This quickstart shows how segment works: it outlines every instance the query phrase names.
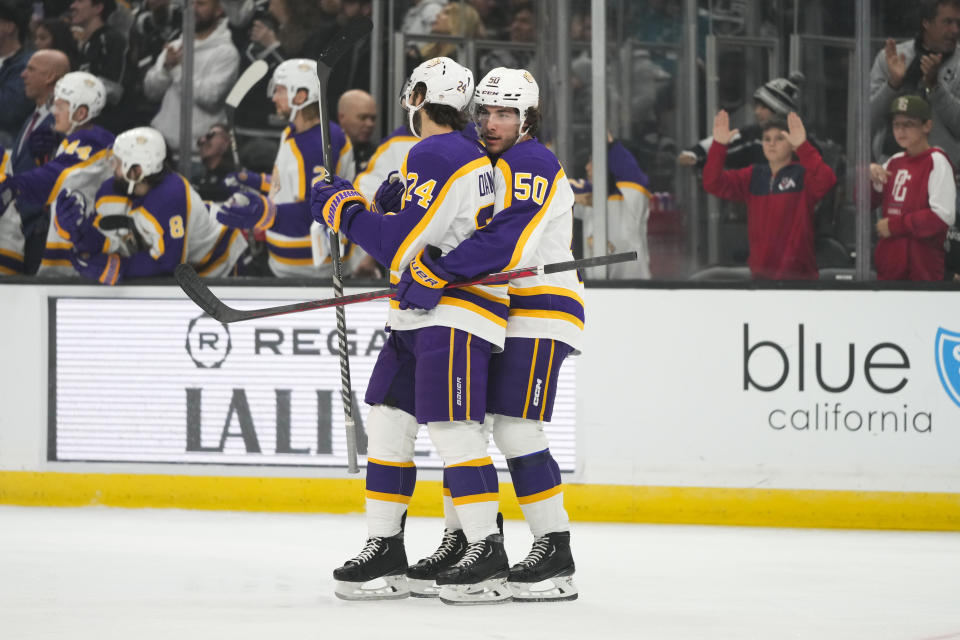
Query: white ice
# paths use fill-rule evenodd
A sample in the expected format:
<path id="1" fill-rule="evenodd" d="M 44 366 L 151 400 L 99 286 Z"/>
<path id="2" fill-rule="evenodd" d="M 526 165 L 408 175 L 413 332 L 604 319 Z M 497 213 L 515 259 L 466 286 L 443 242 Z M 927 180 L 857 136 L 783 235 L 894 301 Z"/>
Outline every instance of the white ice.
<path id="1" fill-rule="evenodd" d="M 960 534 L 573 523 L 573 541 L 580 598 L 577 602 L 455 607 L 431 600 L 349 603 L 334 598 L 331 570 L 360 550 L 366 532 L 362 516 L 110 509 L 93 507 L 73 509 L 0 507 L 0 639 L 216 639 L 279 638 L 344 640 L 357 639 L 644 638 L 660 640 L 744 639 L 933 640 L 960 639 Z M 431 552 L 439 541 L 443 524 L 437 519 L 410 518 L 407 529 L 407 549 L 412 561 Z M 511 560 L 523 558 L 531 538 L 522 521 L 507 521 L 505 531 Z"/>

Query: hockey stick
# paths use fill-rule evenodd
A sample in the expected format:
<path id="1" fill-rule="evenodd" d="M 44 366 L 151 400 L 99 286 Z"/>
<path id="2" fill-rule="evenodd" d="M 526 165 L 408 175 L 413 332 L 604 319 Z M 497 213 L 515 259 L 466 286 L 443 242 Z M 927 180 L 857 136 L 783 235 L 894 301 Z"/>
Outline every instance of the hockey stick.
<path id="1" fill-rule="evenodd" d="M 237 310 L 223 303 L 202 281 L 192 266 L 183 262 L 175 269 L 175 278 L 182 289 L 201 309 L 214 319 L 225 324 L 249 320 L 353 304 L 383 298 L 393 298 L 396 292 L 393 288 L 382 289 L 362 293 L 251 310 Z M 636 260 L 637 252 L 625 252 L 603 256 L 549 264 L 496 273 L 468 281 L 450 283 L 447 288 L 461 288 L 481 284 L 501 284 L 513 279 L 561 272 Z"/>
<path id="2" fill-rule="evenodd" d="M 235 128 L 235 112 L 240 103 L 250 90 L 265 76 L 269 69 L 268 63 L 263 60 L 256 60 L 242 73 L 228 94 L 225 101 L 225 108 L 228 126 L 228 132 L 235 169 L 241 170 Z"/>
<path id="3" fill-rule="evenodd" d="M 317 74 L 319 82 L 319 92 L 318 101 L 321 131 L 323 143 L 323 161 L 326 172 L 324 179 L 331 182 L 335 165 L 332 158 L 329 118 L 326 91 L 329 85 L 329 79 L 332 69 L 344 54 L 361 41 L 372 31 L 372 22 L 367 18 L 360 18 L 351 21 L 336 34 L 317 60 Z M 336 326 L 338 339 L 341 376 L 341 393 L 345 420 L 348 473 L 354 474 L 359 472 L 357 461 L 356 428 L 353 415 L 352 389 L 346 338 L 346 322 L 344 305 L 337 305 L 336 310 Z M 342 269 L 339 232 L 332 232 L 329 236 L 330 252 L 332 267 L 332 282 L 335 298 L 343 298 Z"/>

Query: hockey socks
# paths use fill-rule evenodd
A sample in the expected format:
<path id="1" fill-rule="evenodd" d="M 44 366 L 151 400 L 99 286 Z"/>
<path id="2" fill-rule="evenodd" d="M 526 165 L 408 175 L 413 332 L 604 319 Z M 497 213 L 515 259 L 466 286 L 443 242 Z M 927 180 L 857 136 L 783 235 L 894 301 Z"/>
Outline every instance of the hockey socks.
<path id="1" fill-rule="evenodd" d="M 444 472 L 445 482 L 448 486 L 452 503 L 467 540 L 471 542 L 477 542 L 492 534 L 498 534 L 496 518 L 499 507 L 499 486 L 497 474 L 490 457 L 486 457 L 446 466 Z"/>
<path id="2" fill-rule="evenodd" d="M 563 493 L 559 466 L 547 448 L 533 453 L 508 459 L 508 466 L 519 504 L 535 538 L 553 532 L 569 530 L 569 520 L 563 505 Z"/>
<path id="3" fill-rule="evenodd" d="M 366 481 L 366 501 L 368 533 L 372 537 L 387 537 L 397 535 L 401 529 L 401 520 L 412 497 L 416 482 L 416 468 L 413 462 L 394 462 L 368 458 Z"/>

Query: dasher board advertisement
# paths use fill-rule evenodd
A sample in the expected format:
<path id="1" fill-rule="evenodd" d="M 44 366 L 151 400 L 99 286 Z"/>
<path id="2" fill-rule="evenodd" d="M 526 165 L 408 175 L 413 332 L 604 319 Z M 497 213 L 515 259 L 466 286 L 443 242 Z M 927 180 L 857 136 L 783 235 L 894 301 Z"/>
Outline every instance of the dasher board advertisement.
<path id="1" fill-rule="evenodd" d="M 189 300 L 163 299 L 54 298 L 50 304 L 50 340 L 48 461 L 128 462 L 346 467 L 346 453 L 335 310 L 326 309 L 224 325 L 206 316 Z M 363 402 L 367 381 L 387 335 L 384 326 L 387 315 L 386 300 L 353 305 L 347 311 L 348 343 L 361 458 L 367 449 L 363 429 L 370 407 Z M 575 358 L 568 358 L 560 373 L 552 422 L 546 426 L 552 452 L 563 472 L 575 470 Z M 426 428 L 421 429 L 417 439 L 415 463 L 422 468 L 443 467 L 429 439 Z M 227 300 L 229 306 L 244 309 L 291 303 L 298 300 Z M 490 453 L 499 469 L 507 468 L 491 440 Z"/>

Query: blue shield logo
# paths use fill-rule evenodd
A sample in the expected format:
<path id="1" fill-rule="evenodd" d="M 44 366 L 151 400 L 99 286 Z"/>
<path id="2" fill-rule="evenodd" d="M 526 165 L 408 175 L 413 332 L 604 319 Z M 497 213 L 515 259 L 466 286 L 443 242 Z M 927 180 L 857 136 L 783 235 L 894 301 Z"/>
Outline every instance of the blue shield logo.
<path id="1" fill-rule="evenodd" d="M 960 333 L 954 332 L 939 328 L 935 339 L 935 354 L 938 371 L 942 386 L 954 403 L 960 406 Z"/>

